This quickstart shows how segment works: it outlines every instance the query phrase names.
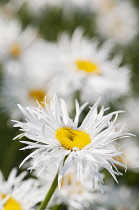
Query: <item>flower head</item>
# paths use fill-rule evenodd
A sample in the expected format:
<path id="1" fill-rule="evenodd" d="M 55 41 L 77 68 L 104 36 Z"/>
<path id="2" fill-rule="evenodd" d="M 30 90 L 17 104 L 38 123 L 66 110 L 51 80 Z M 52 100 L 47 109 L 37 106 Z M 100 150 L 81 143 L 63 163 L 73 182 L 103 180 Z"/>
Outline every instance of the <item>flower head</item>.
<path id="1" fill-rule="evenodd" d="M 127 94 L 130 89 L 129 79 L 130 77 L 130 70 L 126 67 L 120 67 L 121 58 L 115 57 L 111 60 L 109 59 L 112 48 L 112 42 L 106 42 L 100 47 L 98 42 L 94 39 L 95 40 L 90 40 L 84 37 L 81 29 L 77 28 L 73 34 L 71 38 L 66 34 L 63 34 L 59 39 L 57 45 L 56 44 L 58 53 L 57 60 L 59 59 L 59 62 L 57 66 L 61 66 L 61 70 L 60 74 L 61 80 L 60 87 L 63 81 L 67 80 L 66 81 L 65 89 L 64 87 L 60 92 L 63 98 L 68 93 L 74 94 L 73 91 L 80 90 L 80 97 L 82 102 L 88 101 L 91 103 L 95 103 L 99 96 L 103 95 L 102 101 L 106 104 L 110 101 L 114 100 L 122 96 Z"/>
<path id="2" fill-rule="evenodd" d="M 7 71 L 12 75 L 16 75 L 20 73 L 18 72 L 15 73 L 17 67 L 21 64 L 22 64 L 23 59 L 25 58 L 27 49 L 31 47 L 31 45 L 33 42 L 37 37 L 37 30 L 31 27 L 27 27 L 27 28 L 23 30 L 19 21 L 15 19 L 7 19 L 3 17 L 0 16 L 0 62 L 3 66 L 4 72 L 10 64 L 11 68 Z"/>
<path id="3" fill-rule="evenodd" d="M 53 92 L 53 83 L 51 80 L 53 76 L 54 79 L 54 77 L 49 69 L 50 64 L 48 53 L 44 52 L 51 51 L 46 42 L 42 41 L 41 39 L 37 39 L 35 44 L 32 44 L 30 48 L 26 51 L 24 58 L 22 61 L 21 65 L 17 66 L 15 71 L 19 73 L 15 75 L 7 74 L 7 73 L 3 75 L 2 85 L 2 89 L 1 93 L 3 100 L 3 107 L 9 114 L 11 118 L 18 119 L 22 118 L 22 114 L 17 108 L 17 104 L 21 104 L 24 106 L 36 106 L 36 100 L 43 105 L 42 103 L 46 94 L 47 102 L 48 102 L 51 97 L 51 92 Z M 13 70 L 13 65 L 10 64 L 5 67 L 6 72 L 12 72 Z M 55 85 L 58 85 L 58 81 L 56 82 L 55 80 Z"/>
<path id="4" fill-rule="evenodd" d="M 118 114 L 122 111 L 118 111 L 105 115 L 103 114 L 107 109 L 102 108 L 98 111 L 99 100 L 95 103 L 86 116 L 80 126 L 79 123 L 79 119 L 82 112 L 88 103 L 83 104 L 80 108 L 77 99 L 76 102 L 76 114 L 74 119 L 70 119 L 64 100 L 60 99 L 55 95 L 49 104 L 45 103 L 46 109 L 44 109 L 40 106 L 37 108 L 33 107 L 29 107 L 23 108 L 20 104 L 19 107 L 25 116 L 26 122 L 22 122 L 16 121 L 15 127 L 20 127 L 23 133 L 18 135 L 16 138 L 20 138 L 25 136 L 32 141 L 21 141 L 28 145 L 23 149 L 37 149 L 24 159 L 23 163 L 30 158 L 33 158 L 35 160 L 35 164 L 31 169 L 38 167 L 41 168 L 40 172 L 42 171 L 52 164 L 56 163 L 59 171 L 58 177 L 59 187 L 61 186 L 61 182 L 64 175 L 69 168 L 75 163 L 77 170 L 78 178 L 82 183 L 85 171 L 89 169 L 92 180 L 94 190 L 95 186 L 95 178 L 97 178 L 101 186 L 103 183 L 102 177 L 100 175 L 100 167 L 106 168 L 111 174 L 117 183 L 116 175 L 121 175 L 116 166 L 117 165 L 125 167 L 123 163 L 118 162 L 115 157 L 123 155 L 121 151 L 115 147 L 114 142 L 115 140 L 129 136 L 131 135 L 127 133 L 123 133 L 123 126 L 120 124 L 115 124 Z"/>
<path id="5" fill-rule="evenodd" d="M 21 173 L 18 177 L 17 175 L 16 177 L 17 171 L 16 169 L 13 169 L 10 174 L 7 181 L 6 182 L 4 178 L 2 172 L 0 172 L 0 209 L 3 210 L 27 210 L 31 209 L 30 210 L 34 209 L 35 205 L 40 202 L 43 198 L 43 195 L 40 190 L 38 181 L 37 181 L 34 179 L 23 180 L 26 175 L 26 172 Z"/>
<path id="6" fill-rule="evenodd" d="M 62 179 L 61 184 L 61 190 L 56 189 L 55 193 L 50 203 L 49 202 L 49 207 L 53 207 L 54 205 L 58 205 L 62 203 L 66 205 L 68 210 L 70 210 L 75 209 L 73 210 L 82 209 L 80 210 L 88 209 L 93 203 L 93 207 L 96 207 L 97 205 L 101 205 L 106 201 L 107 195 L 102 195 L 100 191 L 97 191 L 92 193 L 91 182 L 88 171 L 85 175 L 83 184 L 78 180 L 75 167 L 71 167 L 65 174 Z M 41 185 L 46 189 L 43 191 L 48 191 L 50 183 L 52 183 L 53 178 L 53 174 L 56 173 L 56 167 L 50 166 L 50 167 L 40 174 L 39 179 L 41 183 Z M 35 176 L 38 172 L 38 169 L 33 171 L 33 175 L 35 172 Z M 96 182 L 96 188 L 98 188 L 98 184 Z"/>
<path id="7" fill-rule="evenodd" d="M 106 38 L 110 38 L 116 43 L 123 45 L 125 45 L 131 42 L 136 36 L 138 32 L 138 27 L 137 29 L 138 21 L 138 17 L 136 9 L 134 7 L 130 1 L 124 1 L 102 0 L 98 1 L 99 2 L 99 6 L 98 13 L 96 20 L 97 29 L 100 34 Z M 124 11 L 123 13 L 123 9 L 124 7 Z M 101 9 L 102 7 L 103 9 L 103 10 Z M 105 7 L 105 11 L 104 9 Z"/>

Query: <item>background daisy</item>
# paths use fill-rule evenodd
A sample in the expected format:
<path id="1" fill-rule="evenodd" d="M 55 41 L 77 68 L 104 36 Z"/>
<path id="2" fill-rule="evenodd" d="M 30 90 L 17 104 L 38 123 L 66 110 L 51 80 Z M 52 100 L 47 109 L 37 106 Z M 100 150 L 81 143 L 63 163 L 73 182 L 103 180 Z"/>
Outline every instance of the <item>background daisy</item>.
<path id="1" fill-rule="evenodd" d="M 42 199 L 41 187 L 40 189 L 39 187 L 39 183 L 34 179 L 23 180 L 26 175 L 26 173 L 24 172 L 18 176 L 17 175 L 17 170 L 15 169 L 13 169 L 10 174 L 7 180 L 7 182 L 4 178 L 2 172 L 0 172 L 0 206 L 2 210 L 8 209 L 25 210 L 32 210 Z"/>

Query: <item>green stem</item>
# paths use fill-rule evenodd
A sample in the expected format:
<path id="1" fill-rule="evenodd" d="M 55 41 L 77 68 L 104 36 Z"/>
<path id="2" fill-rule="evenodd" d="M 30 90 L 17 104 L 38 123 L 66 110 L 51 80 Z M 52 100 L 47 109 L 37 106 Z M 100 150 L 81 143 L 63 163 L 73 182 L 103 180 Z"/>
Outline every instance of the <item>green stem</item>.
<path id="1" fill-rule="evenodd" d="M 39 210 L 44 210 L 47 206 L 47 205 L 51 198 L 58 185 L 58 173 L 57 173 L 54 179 L 48 192 L 46 195 L 46 196 L 42 202 L 40 206 Z"/>

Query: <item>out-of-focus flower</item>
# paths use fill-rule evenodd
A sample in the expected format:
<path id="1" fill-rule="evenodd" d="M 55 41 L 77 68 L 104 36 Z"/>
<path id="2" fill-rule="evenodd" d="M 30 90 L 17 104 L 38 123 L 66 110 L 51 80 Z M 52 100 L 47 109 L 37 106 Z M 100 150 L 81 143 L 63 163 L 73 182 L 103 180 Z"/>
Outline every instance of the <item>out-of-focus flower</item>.
<path id="1" fill-rule="evenodd" d="M 130 72 L 127 67 L 119 67 L 119 59 L 115 58 L 110 61 L 109 58 L 112 45 L 110 42 L 107 42 L 100 47 L 98 47 L 98 42 L 94 40 L 89 40 L 83 37 L 83 34 L 81 30 L 77 29 L 74 33 L 71 39 L 65 34 L 61 37 L 58 42 L 57 47 L 59 51 L 59 67 L 61 64 L 61 73 L 60 75 L 62 79 L 67 81 L 67 85 L 65 87 L 66 93 L 72 93 L 76 90 L 80 90 L 81 99 L 83 102 L 88 101 L 94 103 L 101 94 L 103 97 L 102 99 L 103 103 L 108 103 L 109 100 L 112 100 L 117 98 L 128 93 L 129 89 L 129 84 Z"/>
<path id="2" fill-rule="evenodd" d="M 41 188 L 39 188 L 39 186 L 38 181 L 37 181 L 34 179 L 23 180 L 26 175 L 26 172 L 21 173 L 19 176 L 16 176 L 17 172 L 16 169 L 13 169 L 10 174 L 7 181 L 6 182 L 4 178 L 2 172 L 0 172 L 0 209 L 3 210 L 10 210 L 8 209 L 17 210 L 34 210 L 35 205 L 41 201 L 42 201 L 43 197 L 42 196 Z"/>
<path id="3" fill-rule="evenodd" d="M 16 20 L 12 19 L 8 19 L 0 17 L 0 62 L 4 67 L 10 64 L 12 66 L 10 70 L 12 70 L 10 72 L 11 74 L 15 74 L 14 69 L 20 64 L 18 63 L 22 63 L 22 60 L 26 54 L 26 50 L 30 47 L 31 43 L 34 41 L 37 36 L 37 34 L 36 30 L 31 27 L 27 27 L 23 32 L 22 29 L 21 24 Z"/>
<path id="4" fill-rule="evenodd" d="M 15 123 L 14 127 L 19 127 L 24 132 L 18 135 L 15 139 L 25 136 L 34 141 L 21 141 L 28 145 L 24 149 L 37 149 L 25 158 L 21 165 L 28 159 L 33 158 L 36 163 L 36 167 L 41 167 L 41 172 L 50 165 L 57 162 L 58 172 L 58 182 L 60 188 L 62 179 L 67 170 L 73 165 L 73 161 L 76 164 L 78 176 L 80 181 L 82 182 L 84 175 L 84 171 L 89 168 L 92 181 L 92 188 L 95 189 L 95 178 L 97 178 L 102 189 L 103 180 L 101 176 L 99 171 L 101 166 L 102 167 L 108 170 L 117 183 L 116 175 L 121 175 L 116 166 L 114 165 L 118 165 L 125 167 L 123 163 L 121 163 L 113 158 L 118 156 L 122 157 L 122 153 L 114 146 L 113 142 L 118 139 L 131 136 L 127 133 L 123 133 L 123 126 L 120 124 L 115 124 L 119 111 L 104 115 L 104 113 L 107 109 L 102 108 L 98 111 L 99 99 L 95 104 L 90 110 L 84 119 L 80 126 L 79 123 L 79 118 L 81 113 L 88 103 L 83 104 L 80 108 L 77 99 L 76 102 L 76 114 L 74 119 L 70 119 L 64 100 L 60 99 L 60 101 L 55 94 L 50 104 L 45 103 L 46 109 L 44 109 L 40 106 L 37 108 L 29 107 L 23 108 L 20 104 L 19 107 L 25 116 L 26 121 L 25 123 L 17 121 L 14 121 Z"/>
<path id="5" fill-rule="evenodd" d="M 85 177 L 83 183 L 82 183 L 78 180 L 76 172 L 75 167 L 72 167 L 71 169 L 67 171 L 65 175 L 63 176 L 61 184 L 61 189 L 59 190 L 57 189 L 54 194 L 52 199 L 49 205 L 51 207 L 58 205 L 62 203 L 66 205 L 68 208 L 68 210 L 77 209 L 81 210 L 85 209 L 89 209 L 90 206 L 93 205 L 93 208 L 97 209 L 98 204 L 100 206 L 106 201 L 107 197 L 108 196 L 100 193 L 101 192 L 96 191 L 92 193 L 91 184 L 91 180 L 89 176 L 88 175 L 88 171 L 85 175 Z M 52 183 L 53 179 L 53 176 L 56 172 L 56 167 L 49 167 L 47 170 L 42 172 L 39 177 L 38 177 L 43 186 L 46 190 L 43 191 L 48 191 L 49 187 L 48 186 Z M 34 174 L 38 173 L 36 169 Z"/>
<path id="6" fill-rule="evenodd" d="M 56 203 L 65 203 L 68 207 L 69 210 L 76 209 L 89 209 L 92 203 L 94 208 L 95 208 L 97 204 L 102 205 L 102 204 L 105 200 L 106 196 L 101 196 L 103 195 L 99 192 L 100 193 L 94 192 L 92 194 L 91 185 L 91 179 L 88 179 L 90 178 L 86 176 L 82 184 L 77 178 L 76 172 L 67 173 L 63 176 L 61 184 L 61 190 L 59 191 L 57 191 L 57 193 L 55 196 Z"/>
<path id="7" fill-rule="evenodd" d="M 24 71 L 22 72 L 24 73 L 17 77 L 13 77 L 6 75 L 3 80 L 3 85 L 1 93 L 3 101 L 3 109 L 7 111 L 9 114 L 11 119 L 16 118 L 14 119 L 19 119 L 23 117 L 22 113 L 17 109 L 17 104 L 19 103 L 25 106 L 29 105 L 30 106 L 35 106 L 37 105 L 36 101 L 40 102 L 41 104 L 43 108 L 44 104 L 41 103 L 42 102 L 46 99 L 48 104 L 50 100 L 53 95 L 53 91 L 51 88 L 51 84 L 49 80 L 49 76 L 47 79 L 47 75 L 46 71 L 40 71 L 38 76 L 38 73 L 34 67 L 34 71 L 30 68 L 24 69 L 19 68 L 18 71 L 20 72 Z"/>
<path id="8" fill-rule="evenodd" d="M 3 77 L 1 94 L 3 101 L 2 105 L 5 110 L 9 113 L 11 118 L 18 119 L 22 116 L 21 112 L 17 109 L 17 104 L 21 104 L 24 106 L 36 106 L 36 99 L 39 103 L 44 100 L 45 94 L 47 97 L 47 102 L 49 101 L 53 92 L 59 91 L 60 96 L 65 96 L 65 99 L 68 103 L 68 107 L 71 111 L 73 103 L 73 99 L 70 93 L 67 92 L 67 88 L 70 88 L 69 86 L 67 87 L 67 83 L 69 84 L 67 80 L 60 76 L 59 71 L 61 66 L 57 65 L 59 60 L 57 59 L 58 53 L 53 44 L 45 41 L 38 38 L 26 51 L 23 58 L 19 65 L 16 64 L 16 68 L 13 69 L 13 63 L 9 62 L 5 64 L 3 69 L 5 70 L 6 74 L 3 74 Z M 53 59 L 53 58 L 55 58 L 55 63 Z M 14 71 L 11 76 L 11 72 Z"/>
<path id="9" fill-rule="evenodd" d="M 98 32 L 104 37 L 106 38 L 110 38 L 116 43 L 118 43 L 122 45 L 126 45 L 127 44 L 134 39 L 138 32 L 138 17 L 137 12 L 133 6 L 130 1 L 125 1 L 101 0 L 103 1 L 98 1 L 99 3 L 98 11 L 99 11 L 96 18 L 96 24 Z"/>

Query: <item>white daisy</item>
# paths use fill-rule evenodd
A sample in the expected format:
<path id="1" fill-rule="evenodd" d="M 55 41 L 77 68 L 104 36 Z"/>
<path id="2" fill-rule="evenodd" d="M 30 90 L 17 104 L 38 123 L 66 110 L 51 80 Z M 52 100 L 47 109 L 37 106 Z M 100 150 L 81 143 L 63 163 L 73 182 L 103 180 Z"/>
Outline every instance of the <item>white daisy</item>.
<path id="1" fill-rule="evenodd" d="M 72 94 L 76 90 L 80 90 L 81 94 L 81 99 L 83 102 L 88 101 L 94 103 L 101 94 L 103 97 L 103 102 L 106 103 L 110 100 L 116 99 L 117 98 L 128 93 L 129 89 L 129 84 L 130 72 L 127 67 L 119 67 L 119 62 L 120 64 L 119 58 L 115 58 L 111 61 L 107 58 L 109 58 L 112 45 L 109 41 L 98 48 L 98 42 L 94 40 L 89 40 L 83 37 L 83 33 L 79 28 L 74 33 L 71 39 L 65 33 L 59 40 L 57 46 L 59 53 L 59 61 L 58 65 L 61 66 L 61 73 L 60 75 L 63 81 L 67 80 L 67 84 L 65 88 L 66 92 Z"/>
<path id="2" fill-rule="evenodd" d="M 17 104 L 19 103 L 25 106 L 29 105 L 30 106 L 37 106 L 36 101 L 38 101 L 43 106 L 45 105 L 41 103 L 45 100 L 47 100 L 48 104 L 53 94 L 53 90 L 49 89 L 51 88 L 51 84 L 45 72 L 40 71 L 39 75 L 39 77 L 35 67 L 34 72 L 33 69 L 28 69 L 24 70 L 21 68 L 18 69 L 19 72 L 23 71 L 23 74 L 22 74 L 17 78 L 6 75 L 3 80 L 3 86 L 1 91 L 1 95 L 3 100 L 3 109 L 9 113 L 11 119 L 16 118 L 14 119 L 19 119 L 23 117 L 23 115 L 17 108 Z"/>
<path id="3" fill-rule="evenodd" d="M 133 6 L 131 2 L 127 1 L 107 1 L 112 3 L 110 4 L 109 2 L 109 7 L 111 4 L 111 8 L 106 10 L 101 13 L 99 12 L 96 18 L 96 23 L 97 29 L 100 34 L 106 38 L 110 38 L 116 43 L 118 43 L 122 45 L 126 45 L 127 44 L 134 39 L 138 32 L 138 17 L 136 9 Z M 102 3 L 107 3 L 104 1 L 102 1 Z"/>
<path id="4" fill-rule="evenodd" d="M 95 179 L 97 176 L 100 185 L 104 184 L 99 172 L 101 166 L 106 168 L 111 174 L 117 183 L 116 175 L 121 175 L 117 168 L 115 164 L 125 167 L 123 164 L 115 160 L 114 157 L 121 156 L 122 152 L 116 149 L 116 148 L 113 144 L 114 141 L 119 138 L 123 138 L 131 135 L 127 133 L 123 133 L 123 126 L 120 124 L 115 124 L 119 112 L 114 112 L 107 115 L 103 115 L 106 110 L 103 106 L 99 112 L 98 109 L 99 99 L 91 109 L 80 125 L 79 124 L 79 118 L 82 111 L 86 107 L 87 103 L 86 103 L 80 107 L 78 101 L 76 101 L 76 114 L 74 120 L 69 117 L 67 109 L 65 103 L 62 99 L 59 100 L 55 95 L 50 104 L 45 103 L 46 109 L 45 111 L 40 105 L 38 108 L 29 107 L 23 108 L 20 104 L 19 107 L 21 111 L 22 111 L 26 118 L 26 123 L 15 121 L 14 127 L 20 127 L 23 133 L 18 135 L 16 138 L 20 138 L 24 136 L 34 141 L 22 141 L 27 145 L 24 149 L 30 149 L 32 148 L 37 149 L 24 159 L 23 163 L 30 158 L 32 158 L 36 161 L 35 167 L 40 167 L 42 171 L 50 165 L 57 162 L 58 174 L 58 182 L 60 187 L 62 179 L 68 168 L 69 168 L 73 165 L 73 161 L 76 164 L 78 177 L 82 182 L 84 175 L 84 171 L 89 168 L 92 181 L 94 190 L 95 186 Z M 112 121 L 113 115 L 115 117 Z"/>
<path id="5" fill-rule="evenodd" d="M 12 67 L 10 71 L 11 74 L 16 74 L 14 71 L 15 67 L 16 69 L 19 67 L 17 67 L 24 57 L 26 53 L 26 50 L 30 47 L 32 42 L 34 41 L 37 36 L 37 34 L 36 30 L 30 27 L 26 28 L 23 32 L 22 29 L 21 25 L 17 20 L 11 19 L 6 19 L 1 17 L 0 20 L 0 63 L 6 68 L 5 66 L 9 65 L 9 61 Z"/>
<path id="6" fill-rule="evenodd" d="M 58 74 L 59 70 L 59 66 L 57 60 L 57 51 L 52 43 L 48 43 L 41 39 L 37 39 L 35 43 L 30 46 L 26 51 L 20 65 L 16 65 L 16 69 L 14 69 L 15 74 L 3 74 L 2 88 L 1 93 L 3 100 L 3 108 L 9 113 L 11 118 L 18 119 L 23 116 L 17 108 L 18 103 L 24 106 L 36 106 L 36 99 L 40 103 L 44 98 L 46 94 L 48 102 L 54 92 L 59 90 L 60 96 L 65 95 L 65 98 L 68 103 L 68 107 L 71 111 L 73 103 L 72 96 L 66 92 L 67 80 L 63 80 L 63 78 L 60 78 L 60 74 Z M 4 67 L 5 72 L 13 72 L 13 65 L 9 61 Z M 55 59 L 55 63 L 54 61 L 53 57 Z"/>
<path id="7" fill-rule="evenodd" d="M 23 180 L 26 175 L 26 172 L 21 173 L 18 177 L 16 174 L 17 174 L 17 170 L 15 169 L 13 169 L 10 174 L 7 181 L 4 178 L 2 172 L 0 172 L 0 209 L 3 210 L 10 210 L 8 209 L 15 210 L 34 210 L 35 205 L 41 201 L 42 201 L 43 197 L 42 198 L 42 193 L 39 187 L 38 181 L 37 181 L 34 179 Z"/>
<path id="8" fill-rule="evenodd" d="M 63 176 L 61 184 L 61 189 L 60 191 L 56 191 L 55 195 L 54 200 L 53 202 L 57 204 L 63 203 L 67 205 L 68 206 L 68 210 L 76 209 L 81 210 L 85 209 L 89 209 L 89 206 L 90 208 L 92 203 L 93 205 L 93 206 L 96 210 L 98 204 L 101 205 L 105 201 L 106 197 L 99 192 L 100 193 L 93 192 L 95 193 L 92 193 L 91 184 L 91 178 L 90 180 L 88 176 L 86 176 L 83 183 L 80 182 L 77 178 L 76 171 L 71 171 L 73 172 L 68 172 Z"/>
<path id="9" fill-rule="evenodd" d="M 107 197 L 106 195 L 103 195 L 99 192 L 95 192 L 92 194 L 91 184 L 91 180 L 89 176 L 88 175 L 88 171 L 86 172 L 83 183 L 82 183 L 78 180 L 76 172 L 75 167 L 71 167 L 62 178 L 61 186 L 61 190 L 56 189 L 51 201 L 50 200 L 49 206 L 50 208 L 56 205 L 63 204 L 65 204 L 68 208 L 68 210 L 77 209 L 88 209 L 93 203 L 93 207 L 95 207 L 99 205 L 101 205 L 106 201 Z M 43 191 L 47 192 L 53 180 L 53 176 L 57 171 L 57 167 L 53 165 L 49 167 L 39 175 L 39 179 L 41 184 L 45 190 Z M 32 172 L 37 176 L 39 172 L 38 168 L 37 168 Z M 31 165 L 35 165 L 34 161 L 30 161 Z M 96 182 L 96 184 L 96 189 L 98 186 Z"/>

